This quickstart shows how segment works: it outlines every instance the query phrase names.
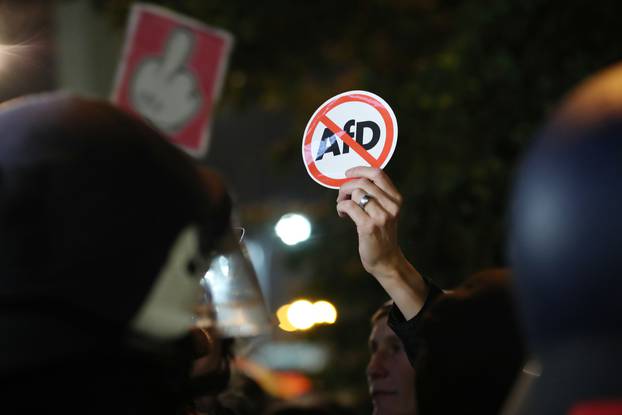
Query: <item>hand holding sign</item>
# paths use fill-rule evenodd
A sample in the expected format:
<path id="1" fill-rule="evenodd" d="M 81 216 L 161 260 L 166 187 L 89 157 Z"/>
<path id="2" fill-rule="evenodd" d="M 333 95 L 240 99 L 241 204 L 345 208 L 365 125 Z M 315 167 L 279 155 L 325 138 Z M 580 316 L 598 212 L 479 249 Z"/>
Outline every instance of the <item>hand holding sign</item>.
<path id="1" fill-rule="evenodd" d="M 195 75 L 188 69 L 187 64 L 188 57 L 192 55 L 193 42 L 194 38 L 190 31 L 179 28 L 170 33 L 163 56 L 146 58 L 141 63 L 132 80 L 131 89 L 131 99 L 136 109 L 159 128 L 168 132 L 173 132 L 180 128 L 194 115 L 201 105 L 201 96 Z"/>
<path id="2" fill-rule="evenodd" d="M 303 159 L 308 172 L 315 181 L 326 187 L 337 188 L 348 180 L 345 173 L 349 168 L 365 165 L 381 169 L 387 164 L 393 153 L 397 142 L 397 124 L 394 113 L 386 102 L 376 95 L 365 91 L 350 91 L 333 97 L 320 106 L 311 118 L 304 133 L 302 149 Z"/>
<path id="3" fill-rule="evenodd" d="M 422 277 L 404 255 L 398 243 L 397 232 L 398 221 L 402 203 L 402 196 L 389 177 L 381 169 L 366 167 L 356 167 L 346 171 L 346 176 L 353 179 L 340 187 L 337 202 L 337 211 L 341 217 L 348 216 L 356 226 L 358 237 L 358 248 L 361 261 L 366 271 L 373 275 L 391 297 L 407 319 L 414 317 L 421 309 L 427 297 L 428 288 Z M 357 202 L 364 196 L 368 196 L 370 200 L 362 209 Z"/>
<path id="4" fill-rule="evenodd" d="M 402 196 L 387 175 L 382 170 L 363 166 L 350 169 L 346 172 L 346 176 L 353 179 L 340 186 L 337 202 L 337 211 L 340 217 L 349 216 L 357 226 L 359 241 L 359 252 L 364 268 L 373 275 L 383 275 L 401 260 L 402 254 L 397 237 L 397 224 L 402 201 Z M 363 196 L 367 196 L 370 200 L 362 209 L 358 203 Z"/>

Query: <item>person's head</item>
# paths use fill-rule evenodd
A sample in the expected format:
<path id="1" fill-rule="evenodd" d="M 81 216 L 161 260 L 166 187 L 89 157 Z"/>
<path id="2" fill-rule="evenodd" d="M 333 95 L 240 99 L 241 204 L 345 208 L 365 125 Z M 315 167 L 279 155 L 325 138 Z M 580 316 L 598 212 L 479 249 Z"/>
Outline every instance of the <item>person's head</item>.
<path id="1" fill-rule="evenodd" d="M 415 413 L 415 373 L 408 359 L 401 341 L 388 325 L 388 315 L 392 305 L 389 301 L 378 309 L 371 318 L 372 331 L 369 338 L 370 358 L 367 368 L 367 377 L 375 415 L 411 415 Z"/>
<path id="2" fill-rule="evenodd" d="M 518 324 L 513 307 L 508 276 L 506 270 L 487 270 L 472 276 L 454 291 L 441 296 L 434 302 L 423 316 L 418 334 L 421 345 L 415 364 L 417 373 L 416 388 L 419 413 L 423 415 L 444 413 L 498 414 L 523 364 L 524 353 Z"/>
<path id="3" fill-rule="evenodd" d="M 148 125 L 102 101 L 82 99 L 66 95 L 53 94 L 22 98 L 3 105 L 0 111 L 0 302 L 0 337 L 11 338 L 0 357 L 0 373 L 12 379 L 3 385 L 38 396 L 44 393 L 57 404 L 105 390 L 106 398 L 97 407 L 116 406 L 114 396 L 125 396 L 138 407 L 145 405 L 163 412 L 180 396 L 193 355 L 189 332 L 204 266 L 221 237 L 230 227 L 230 203 L 219 178 L 207 170 L 200 172 L 195 162 Z M 24 405 L 35 405 L 43 399 L 22 401 Z"/>
<path id="4" fill-rule="evenodd" d="M 507 246 L 515 277 L 519 307 L 533 351 L 537 354 L 575 340 L 588 337 L 622 337 L 622 281 L 620 277 L 622 268 L 622 221 L 619 216 L 622 208 L 622 64 L 617 64 L 591 77 L 570 94 L 539 133 L 521 163 L 513 188 L 510 235 Z"/>

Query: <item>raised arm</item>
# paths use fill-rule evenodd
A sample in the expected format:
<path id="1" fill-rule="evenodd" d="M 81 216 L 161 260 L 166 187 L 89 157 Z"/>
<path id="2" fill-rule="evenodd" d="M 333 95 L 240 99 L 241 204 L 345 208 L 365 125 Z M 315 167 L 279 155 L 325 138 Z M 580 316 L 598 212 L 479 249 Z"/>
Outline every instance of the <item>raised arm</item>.
<path id="1" fill-rule="evenodd" d="M 428 295 L 428 287 L 424 279 L 403 254 L 397 240 L 397 225 L 402 203 L 402 196 L 386 174 L 382 170 L 369 167 L 356 167 L 347 171 L 346 176 L 356 178 L 341 186 L 337 200 L 337 211 L 340 217 L 348 216 L 355 224 L 358 232 L 359 254 L 365 270 L 374 276 L 391 298 L 407 320 L 417 315 L 422 308 Z M 362 196 L 367 196 L 370 201 L 365 204 L 360 204 Z"/>

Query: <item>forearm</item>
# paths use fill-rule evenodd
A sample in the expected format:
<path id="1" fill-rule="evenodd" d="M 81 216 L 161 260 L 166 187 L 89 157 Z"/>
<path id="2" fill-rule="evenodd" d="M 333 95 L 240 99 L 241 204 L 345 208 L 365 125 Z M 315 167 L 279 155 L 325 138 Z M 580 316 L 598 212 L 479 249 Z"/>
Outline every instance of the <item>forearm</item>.
<path id="1" fill-rule="evenodd" d="M 393 265 L 381 271 L 376 271 L 373 275 L 393 300 L 395 304 L 402 313 L 406 320 L 410 320 L 419 313 L 425 303 L 429 290 L 428 286 L 423 278 L 410 262 L 401 254 Z"/>

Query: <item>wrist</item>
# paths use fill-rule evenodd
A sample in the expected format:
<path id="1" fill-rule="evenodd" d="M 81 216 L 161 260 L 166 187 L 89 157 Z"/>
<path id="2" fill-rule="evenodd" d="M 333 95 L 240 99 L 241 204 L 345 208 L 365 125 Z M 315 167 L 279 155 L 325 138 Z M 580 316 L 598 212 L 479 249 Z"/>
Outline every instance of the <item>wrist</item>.
<path id="1" fill-rule="evenodd" d="M 377 265 L 371 270 L 368 271 L 381 283 L 386 282 L 396 281 L 404 279 L 404 276 L 412 272 L 414 268 L 408 261 L 400 249 L 394 256 Z"/>
<path id="2" fill-rule="evenodd" d="M 419 313 L 424 304 L 428 294 L 428 286 L 424 279 L 412 264 L 406 258 L 401 252 L 392 265 L 385 267 L 381 272 L 380 270 L 373 274 L 380 284 L 393 300 L 406 319 L 409 320 Z"/>

